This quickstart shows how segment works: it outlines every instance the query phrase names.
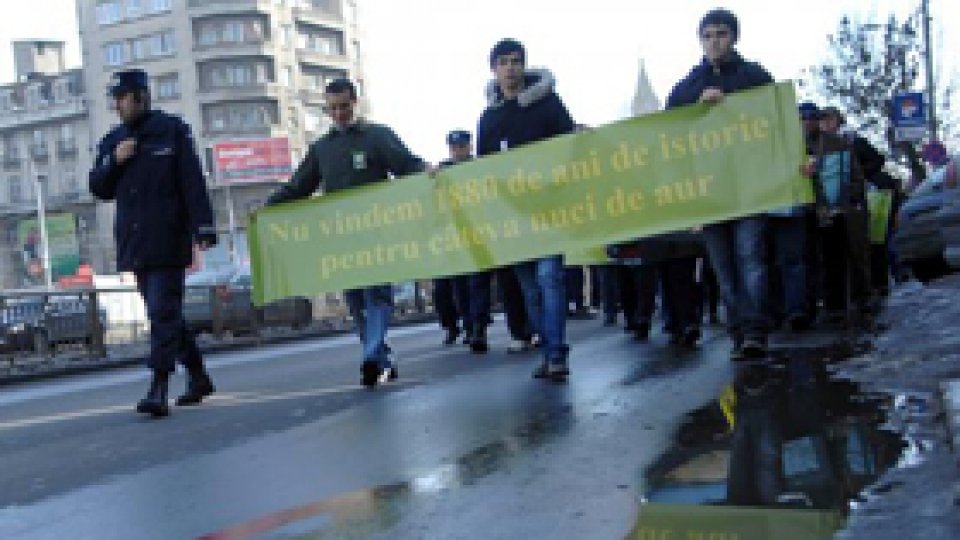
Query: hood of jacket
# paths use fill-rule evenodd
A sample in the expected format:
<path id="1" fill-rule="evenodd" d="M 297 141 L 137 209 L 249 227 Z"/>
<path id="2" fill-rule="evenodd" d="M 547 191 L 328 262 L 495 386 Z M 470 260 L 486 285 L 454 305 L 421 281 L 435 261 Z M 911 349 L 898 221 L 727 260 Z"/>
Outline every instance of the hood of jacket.
<path id="1" fill-rule="evenodd" d="M 555 78 L 550 70 L 543 68 L 532 68 L 526 70 L 524 76 L 524 88 L 516 99 L 521 107 L 527 107 L 540 100 L 553 92 L 555 85 Z M 500 107 L 504 101 L 502 93 L 495 79 L 487 83 L 485 91 L 488 107 Z"/>

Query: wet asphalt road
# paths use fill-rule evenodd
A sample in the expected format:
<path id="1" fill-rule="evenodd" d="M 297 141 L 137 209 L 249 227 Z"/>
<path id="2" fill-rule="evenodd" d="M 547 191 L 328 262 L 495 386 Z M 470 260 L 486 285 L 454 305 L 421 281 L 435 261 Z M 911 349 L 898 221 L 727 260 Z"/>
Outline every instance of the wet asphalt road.
<path id="1" fill-rule="evenodd" d="M 200 407 L 174 410 L 169 418 L 153 421 L 132 412 L 149 381 L 145 369 L 128 369 L 5 388 L 0 393 L 0 539 L 374 538 L 393 539 L 617 539 L 629 532 L 643 488 L 642 470 L 670 447 L 672 432 L 684 413 L 716 397 L 729 377 L 727 340 L 709 336 L 699 351 L 680 353 L 667 347 L 663 336 L 654 336 L 650 344 L 637 344 L 618 328 L 605 328 L 596 320 L 570 322 L 571 378 L 565 386 L 531 379 L 537 355 L 508 355 L 502 321 L 493 326 L 489 355 L 469 355 L 464 346 L 441 347 L 441 333 L 433 324 L 393 330 L 390 339 L 397 356 L 401 379 L 371 392 L 359 386 L 359 343 L 352 335 L 207 357 L 219 393 Z M 174 396 L 183 388 L 182 374 L 171 383 Z"/>

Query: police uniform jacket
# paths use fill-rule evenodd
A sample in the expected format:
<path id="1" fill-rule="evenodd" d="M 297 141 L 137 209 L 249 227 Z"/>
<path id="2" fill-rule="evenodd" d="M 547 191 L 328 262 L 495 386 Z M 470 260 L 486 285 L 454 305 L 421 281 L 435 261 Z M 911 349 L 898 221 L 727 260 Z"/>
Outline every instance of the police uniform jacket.
<path id="1" fill-rule="evenodd" d="M 212 207 L 189 127 L 180 118 L 158 111 L 148 111 L 135 126 L 119 125 L 112 130 L 99 142 L 95 164 L 89 175 L 89 187 L 92 194 L 103 201 L 116 200 L 115 233 L 118 271 L 131 271 L 167 267 L 185 267 L 191 263 L 194 241 L 216 242 Z M 119 142 L 132 137 L 137 143 L 134 155 L 122 164 L 115 163 L 114 152 Z"/>

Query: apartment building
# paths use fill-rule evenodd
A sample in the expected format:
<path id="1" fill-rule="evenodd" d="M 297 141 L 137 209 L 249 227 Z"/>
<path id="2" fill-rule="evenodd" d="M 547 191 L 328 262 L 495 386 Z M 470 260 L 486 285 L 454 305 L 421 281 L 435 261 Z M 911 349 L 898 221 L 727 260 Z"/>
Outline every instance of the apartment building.
<path id="1" fill-rule="evenodd" d="M 330 79 L 347 76 L 359 83 L 362 110 L 368 110 L 364 96 L 355 0 L 77 0 L 85 81 L 89 98 L 89 116 L 93 132 L 98 137 L 116 123 L 106 91 L 114 71 L 140 67 L 150 74 L 154 106 L 183 117 L 192 127 L 200 150 L 205 154 L 215 143 L 281 137 L 288 141 L 293 167 L 305 153 L 306 145 L 329 128 L 329 121 L 322 111 L 322 89 Z M 244 225 L 247 210 L 276 187 L 275 181 L 237 181 L 226 190 L 223 182 L 208 175 L 219 227 L 229 227 L 228 192 L 239 227 Z M 205 155 L 204 168 L 210 173 L 210 157 Z"/>
<path id="2" fill-rule="evenodd" d="M 82 72 L 78 69 L 64 70 L 64 43 L 58 41 L 27 40 L 13 42 L 16 82 L 0 86 L 0 288 L 24 288 L 43 285 L 45 280 L 39 231 L 38 200 L 41 190 L 49 240 L 49 254 L 54 280 L 74 274 L 82 261 L 101 266 L 108 264 L 113 250 L 109 223 L 98 220 L 97 206 L 86 190 L 86 176 L 92 160 L 92 138 L 86 88 Z"/>

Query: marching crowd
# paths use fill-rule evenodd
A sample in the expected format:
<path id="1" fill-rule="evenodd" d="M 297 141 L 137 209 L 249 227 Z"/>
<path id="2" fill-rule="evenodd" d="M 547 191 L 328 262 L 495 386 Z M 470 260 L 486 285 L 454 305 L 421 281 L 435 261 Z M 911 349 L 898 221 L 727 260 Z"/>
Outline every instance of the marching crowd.
<path id="1" fill-rule="evenodd" d="M 608 246 L 609 263 L 589 268 L 590 298 L 584 298 L 587 271 L 567 266 L 559 254 L 481 272 L 435 280 L 435 303 L 448 345 L 462 339 L 476 355 L 488 352 L 493 290 L 502 301 L 512 353 L 539 349 L 542 359 L 532 376 L 562 383 L 569 375 L 566 319 L 591 315 L 589 305 L 601 305 L 605 324 L 614 325 L 622 313 L 624 328 L 641 341 L 649 338 L 656 310 L 673 347 L 696 347 L 704 321 L 725 323 L 733 342 L 731 360 L 766 357 L 768 334 L 781 327 L 797 333 L 817 324 L 848 324 L 851 316 L 873 312 L 890 279 L 885 233 L 871 236 L 869 205 L 871 191 L 882 190 L 895 194 L 898 182 L 883 172 L 884 157 L 863 138 L 845 130 L 842 112 L 804 102 L 797 111 L 805 133 L 808 160 L 802 169 L 814 188 L 815 203 Z M 137 70 L 116 73 L 112 92 L 122 123 L 102 139 L 90 178 L 90 190 L 101 199 L 117 201 L 118 270 L 134 271 L 151 323 L 151 387 L 137 410 L 156 416 L 168 415 L 167 386 L 176 361 L 187 367 L 187 392 L 177 400 L 178 405 L 195 405 L 215 390 L 182 317 L 183 269 L 190 261 L 192 243 L 204 248 L 216 242 L 211 206 L 188 127 L 176 117 L 151 109 L 146 73 Z M 417 172 L 436 174 L 437 170 L 412 153 L 390 128 L 355 117 L 357 90 L 349 80 L 337 79 L 324 88 L 325 109 L 334 126 L 314 142 L 290 179 L 266 203 L 277 204 L 322 193 L 327 194 Z M 447 136 L 451 156 L 439 166 L 449 167 L 473 158 L 486 156 L 575 131 L 578 127 L 554 89 L 554 77 L 547 69 L 529 69 L 523 44 L 506 38 L 493 46 L 488 59 L 493 78 L 486 88 L 487 105 L 480 115 L 475 134 L 457 129 Z M 769 84 L 775 79 L 759 64 L 742 58 L 734 48 L 741 31 L 736 15 L 722 8 L 709 11 L 696 27 L 704 57 L 671 91 L 665 107 L 720 103 L 729 94 Z M 363 344 L 361 378 L 363 386 L 372 387 L 399 376 L 386 337 L 392 309 L 391 285 L 374 285 L 345 293 Z"/>

